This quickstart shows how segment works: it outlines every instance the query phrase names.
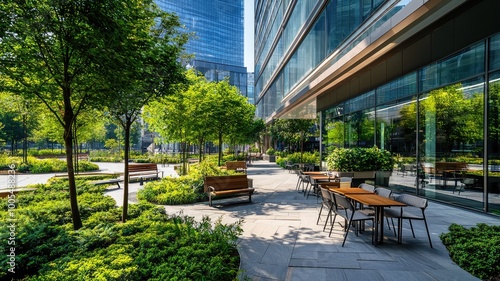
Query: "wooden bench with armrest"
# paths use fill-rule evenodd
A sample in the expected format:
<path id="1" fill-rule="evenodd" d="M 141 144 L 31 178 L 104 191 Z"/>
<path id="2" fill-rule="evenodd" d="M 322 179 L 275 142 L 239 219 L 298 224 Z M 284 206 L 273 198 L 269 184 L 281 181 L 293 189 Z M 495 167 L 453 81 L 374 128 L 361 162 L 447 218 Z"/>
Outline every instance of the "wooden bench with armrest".
<path id="1" fill-rule="evenodd" d="M 212 198 L 217 196 L 248 195 L 249 197 L 249 202 L 251 202 L 251 197 L 255 189 L 249 186 L 247 175 L 230 175 L 228 176 L 206 176 L 204 180 L 204 192 L 208 193 L 209 201 L 209 205 L 212 206 Z"/>
<path id="2" fill-rule="evenodd" d="M 157 164 L 153 163 L 139 163 L 135 164 L 129 164 L 128 168 L 129 174 L 129 179 L 139 177 L 142 186 L 142 182 L 147 179 L 160 179 L 159 175 L 161 172 L 163 178 L 163 171 L 159 171 L 158 168 Z"/>

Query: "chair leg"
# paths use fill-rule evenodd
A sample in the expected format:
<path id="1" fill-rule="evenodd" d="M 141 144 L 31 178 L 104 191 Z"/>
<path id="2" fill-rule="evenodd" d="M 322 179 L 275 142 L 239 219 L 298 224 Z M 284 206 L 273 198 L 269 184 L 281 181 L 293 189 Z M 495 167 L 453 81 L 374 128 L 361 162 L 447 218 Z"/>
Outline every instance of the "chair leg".
<path id="1" fill-rule="evenodd" d="M 428 238 L 430 245 L 431 248 L 433 248 L 431 240 L 429 231 L 428 227 L 425 217 L 425 215 L 423 220 L 426 228 L 426 233 L 427 231 Z"/>
<path id="2" fill-rule="evenodd" d="M 346 222 L 347 226 L 347 228 L 344 234 L 344 239 L 342 245 L 343 248 L 347 237 L 347 235 L 348 235 L 351 223 L 351 221 L 347 222 L 349 223 Z"/>
<path id="3" fill-rule="evenodd" d="M 317 221 L 316 225 L 317 224 L 318 225 L 321 215 L 323 207 L 323 204 L 322 204 L 320 209 Z"/>
<path id="4" fill-rule="evenodd" d="M 410 224 L 411 229 L 413 237 L 414 239 L 415 237 L 414 230 L 412 224 L 411 219 L 408 219 L 408 220 Z"/>

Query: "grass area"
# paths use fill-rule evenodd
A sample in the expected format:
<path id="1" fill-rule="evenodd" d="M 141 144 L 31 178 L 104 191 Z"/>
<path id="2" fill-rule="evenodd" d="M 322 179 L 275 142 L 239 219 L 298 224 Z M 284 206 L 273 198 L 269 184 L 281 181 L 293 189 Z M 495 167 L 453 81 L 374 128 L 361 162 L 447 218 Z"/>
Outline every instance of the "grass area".
<path id="1" fill-rule="evenodd" d="M 103 194 L 104 186 L 96 186 L 89 184 L 87 180 L 77 180 L 79 206 L 84 227 L 75 231 L 72 224 L 67 180 L 55 179 L 46 184 L 35 185 L 36 190 L 19 194 L 14 197 L 1 199 L 2 208 L 0 215 L 3 219 L 9 217 L 9 211 L 13 212 L 15 220 L 14 240 L 7 239 L 11 236 L 9 231 L 0 232 L 4 257 L 8 255 L 15 256 L 14 265 L 4 262 L 0 264 L 0 280 L 72 280 L 235 280 L 238 273 L 239 257 L 235 244 L 238 236 L 241 232 L 240 223 L 224 225 L 219 221 L 212 222 L 206 217 L 200 223 L 187 216 L 171 216 L 166 214 L 164 209 L 148 203 L 133 204 L 129 208 L 129 220 L 125 223 L 120 223 L 121 211 L 112 198 Z M 8 229 L 10 221 L 0 220 L 0 229 Z M 8 203 L 15 204 L 15 208 L 8 208 Z M 9 272 L 13 265 L 15 273 Z M 9 241 L 14 241 L 13 245 L 8 245 Z"/>

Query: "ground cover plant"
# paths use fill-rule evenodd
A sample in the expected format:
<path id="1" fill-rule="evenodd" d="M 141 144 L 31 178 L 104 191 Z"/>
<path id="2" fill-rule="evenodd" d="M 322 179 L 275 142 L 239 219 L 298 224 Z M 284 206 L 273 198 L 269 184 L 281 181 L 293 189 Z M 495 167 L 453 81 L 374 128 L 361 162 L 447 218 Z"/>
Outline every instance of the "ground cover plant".
<path id="1" fill-rule="evenodd" d="M 483 280 L 487 280 L 496 281 L 500 280 L 500 226 L 490 226 L 483 223 L 477 224 L 477 227 L 466 228 L 455 223 L 449 226 L 449 232 L 441 234 L 440 237 L 443 243 L 447 248 L 450 254 L 451 259 L 463 269 L 475 276 Z"/>
<path id="2" fill-rule="evenodd" d="M 235 244 L 237 237 L 241 232 L 240 223 L 224 225 L 219 221 L 212 222 L 206 217 L 199 223 L 189 217 L 181 215 L 167 215 L 164 209 L 153 204 L 143 203 L 131 205 L 129 209 L 129 220 L 125 223 L 120 223 L 121 209 L 116 207 L 116 202 L 102 191 L 107 187 L 90 185 L 87 179 L 77 179 L 77 188 L 83 227 L 78 230 L 73 230 L 67 180 L 55 179 L 46 184 L 33 185 L 37 190 L 16 195 L 15 200 L 16 207 L 14 212 L 16 221 L 15 245 L 7 245 L 9 232 L 5 231 L 0 232 L 0 240 L 3 245 L 3 260 L 0 264 L 0 280 L 115 280 L 235 280 L 238 272 L 239 258 Z M 8 199 L 4 197 L 1 201 L 0 217 L 8 218 Z M 6 261 L 13 248 L 16 255 L 14 273 L 8 271 L 11 267 Z M 1 229 L 7 229 L 7 220 L 1 219 L 0 224 Z"/>
<path id="3" fill-rule="evenodd" d="M 200 163 L 190 165 L 189 174 L 177 177 L 166 177 L 159 181 L 153 182 L 149 182 L 138 192 L 137 197 L 140 200 L 156 204 L 169 205 L 189 204 L 194 202 L 207 201 L 207 196 L 204 192 L 203 187 L 204 181 L 203 183 L 204 176 L 215 176 L 236 174 L 236 172 L 220 169 L 217 165 L 216 158 L 210 157 Z"/>
<path id="4" fill-rule="evenodd" d="M 34 157 L 30 156 L 27 158 L 28 162 L 23 164 L 21 157 L 11 157 L 3 155 L 4 156 L 0 155 L 0 170 L 8 170 L 10 165 L 14 164 L 17 171 L 23 173 L 27 172 L 34 173 L 51 173 L 66 172 L 67 168 L 66 161 L 64 160 L 52 158 L 48 159 L 38 159 Z M 95 171 L 99 169 L 99 165 L 83 160 L 78 160 L 78 172 Z"/>

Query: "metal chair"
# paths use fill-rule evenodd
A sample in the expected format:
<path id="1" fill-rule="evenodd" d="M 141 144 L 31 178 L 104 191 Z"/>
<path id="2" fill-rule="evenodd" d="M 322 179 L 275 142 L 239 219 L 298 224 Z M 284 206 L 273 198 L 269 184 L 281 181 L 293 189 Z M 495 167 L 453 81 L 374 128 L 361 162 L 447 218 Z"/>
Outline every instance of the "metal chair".
<path id="1" fill-rule="evenodd" d="M 334 199 L 335 201 L 334 206 L 335 214 L 345 219 L 344 230 L 345 231 L 342 246 L 343 248 L 352 223 L 354 222 L 358 222 L 355 233 L 358 237 L 358 232 L 360 228 L 359 222 L 374 221 L 374 217 L 363 214 L 357 211 L 352 202 L 345 197 L 337 193 L 333 193 Z M 335 223 L 335 217 L 331 227 L 329 236 L 330 236 L 333 228 L 333 224 Z M 374 234 L 372 230 L 372 242 L 373 240 Z"/>
<path id="2" fill-rule="evenodd" d="M 330 219 L 330 224 L 333 224 L 333 216 L 335 215 L 333 211 L 333 201 L 331 192 L 327 189 L 321 187 L 321 192 L 322 202 L 320 210 L 318 215 L 317 224 L 318 224 L 321 217 L 322 212 L 324 208 L 327 209 L 328 213 L 325 222 L 323 230 L 324 231 L 328 222 L 328 219 Z"/>
<path id="3" fill-rule="evenodd" d="M 389 208 L 385 209 L 384 215 L 387 217 L 394 218 L 398 219 L 398 243 L 402 243 L 402 224 L 404 219 L 407 219 L 409 221 L 413 236 L 415 239 L 415 235 L 412 223 L 412 220 L 423 220 L 426 230 L 429 242 L 431 248 L 433 248 L 428 227 L 425 215 L 425 210 L 429 204 L 427 199 L 408 194 L 401 194 L 395 198 L 395 200 L 406 204 L 407 206 L 403 207 L 393 208 Z"/>

